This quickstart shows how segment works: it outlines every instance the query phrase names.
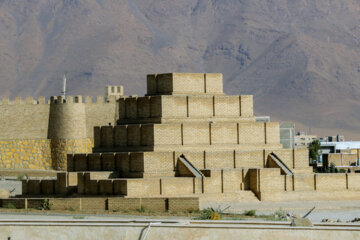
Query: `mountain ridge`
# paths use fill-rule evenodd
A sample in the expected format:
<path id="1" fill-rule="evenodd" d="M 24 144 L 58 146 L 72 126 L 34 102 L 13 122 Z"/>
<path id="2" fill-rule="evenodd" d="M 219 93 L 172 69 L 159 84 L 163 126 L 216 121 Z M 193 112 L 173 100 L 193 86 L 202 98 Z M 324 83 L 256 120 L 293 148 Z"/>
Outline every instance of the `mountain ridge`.
<path id="1" fill-rule="evenodd" d="M 224 91 L 230 94 L 254 94 L 255 113 L 297 123 L 301 130 L 311 127 L 315 133 L 333 134 L 340 133 L 355 139 L 360 137 L 360 0 L 263 0 L 199 0 L 195 1 L 125 0 L 115 1 L 93 0 L 39 0 L 35 1 L 1 0 L 0 7 L 0 97 L 55 95 L 60 95 L 62 75 L 67 72 L 69 95 L 102 95 L 104 85 L 124 85 L 126 94 L 144 94 L 146 86 L 145 75 L 149 73 L 174 72 L 220 72 L 224 74 Z"/>

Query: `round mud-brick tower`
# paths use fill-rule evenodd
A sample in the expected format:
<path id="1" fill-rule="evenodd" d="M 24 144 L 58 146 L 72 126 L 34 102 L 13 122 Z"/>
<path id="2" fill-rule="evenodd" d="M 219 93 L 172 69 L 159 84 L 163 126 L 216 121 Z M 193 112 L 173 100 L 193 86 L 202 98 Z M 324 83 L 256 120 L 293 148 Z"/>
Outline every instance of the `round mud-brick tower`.
<path id="1" fill-rule="evenodd" d="M 66 158 L 68 153 L 77 153 L 86 151 L 86 147 L 88 140 L 86 134 L 86 120 L 85 105 L 82 101 L 82 96 L 77 96 L 73 97 L 69 96 L 65 99 L 62 95 L 57 97 L 51 97 L 50 102 L 49 129 L 48 127 L 48 139 L 51 139 L 52 167 L 57 170 L 62 170 L 66 169 Z"/>

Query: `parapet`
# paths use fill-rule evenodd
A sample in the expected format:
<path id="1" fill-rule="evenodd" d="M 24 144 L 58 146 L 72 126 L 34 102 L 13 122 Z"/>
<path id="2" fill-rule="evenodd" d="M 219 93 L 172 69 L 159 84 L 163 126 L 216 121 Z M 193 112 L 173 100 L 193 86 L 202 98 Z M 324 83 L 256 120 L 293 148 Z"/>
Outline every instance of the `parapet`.
<path id="1" fill-rule="evenodd" d="M 42 96 L 37 99 L 35 99 L 32 97 L 27 97 L 24 99 L 21 97 L 15 97 L 13 101 L 12 101 L 8 98 L 6 98 L 0 99 L 0 105 L 21 105 L 25 104 L 29 105 L 44 104 L 45 104 L 45 97 Z"/>
<path id="2" fill-rule="evenodd" d="M 106 86 L 105 89 L 105 97 L 108 98 L 111 96 L 116 96 L 114 97 L 118 98 L 124 95 L 123 86 Z"/>
<path id="3" fill-rule="evenodd" d="M 223 94 L 223 77 L 221 73 L 166 73 L 164 74 L 155 74 L 147 75 L 147 95 L 175 95 L 208 94 Z"/>
<path id="4" fill-rule="evenodd" d="M 66 96 L 66 98 L 63 97 L 65 96 L 51 96 L 50 99 L 50 104 L 66 104 L 79 103 L 94 104 L 98 104 L 115 103 L 117 99 L 116 96 L 112 95 L 114 96 L 108 96 L 105 101 L 104 96 L 98 96 L 94 98 L 95 97 L 89 96 L 84 96 L 86 97 L 80 96 Z"/>

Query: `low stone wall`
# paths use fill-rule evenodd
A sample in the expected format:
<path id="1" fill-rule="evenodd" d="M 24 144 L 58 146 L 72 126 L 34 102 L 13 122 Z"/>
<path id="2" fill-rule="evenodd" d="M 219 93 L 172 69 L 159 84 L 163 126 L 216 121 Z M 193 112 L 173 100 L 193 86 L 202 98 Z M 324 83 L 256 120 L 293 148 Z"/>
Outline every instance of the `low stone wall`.
<path id="1" fill-rule="evenodd" d="M 339 198 L 346 200 L 355 200 L 359 198 L 360 194 L 358 183 L 360 179 L 360 175 L 355 173 L 341 173 L 299 174 L 292 176 L 284 175 L 280 175 L 280 169 L 249 169 L 250 179 L 250 189 L 258 196 L 261 201 L 280 201 L 284 199 L 291 200 L 339 200 Z"/>
<path id="2" fill-rule="evenodd" d="M 52 164 L 50 140 L 46 139 L 20 140 L 0 140 L 0 168 L 27 169 L 51 169 Z"/>
<path id="3" fill-rule="evenodd" d="M 66 169 L 66 164 L 67 154 L 72 153 L 89 153 L 92 151 L 93 143 L 92 139 L 85 138 L 87 139 L 61 139 L 57 140 L 43 139 L 30 139 L 22 140 L 24 139 L 8 140 L 0 140 L 0 168 L 9 169 L 40 169 L 44 170 L 55 169 L 57 170 Z"/>
<path id="4" fill-rule="evenodd" d="M 83 210 L 116 211 L 137 210 L 142 208 L 147 210 L 158 211 L 186 211 L 193 210 L 191 211 L 199 210 L 199 198 L 194 197 L 192 198 L 111 198 L 98 197 L 94 198 L 28 198 L 0 199 L 0 208 L 33 209 L 40 209 L 46 201 L 52 210 Z"/>

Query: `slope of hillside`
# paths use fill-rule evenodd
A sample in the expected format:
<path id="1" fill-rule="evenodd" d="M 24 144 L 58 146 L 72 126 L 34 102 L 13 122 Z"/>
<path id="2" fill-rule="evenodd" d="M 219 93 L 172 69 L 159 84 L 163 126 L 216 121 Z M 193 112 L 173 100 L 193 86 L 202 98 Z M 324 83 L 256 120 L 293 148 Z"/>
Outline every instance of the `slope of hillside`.
<path id="1" fill-rule="evenodd" d="M 64 72 L 68 75 L 69 94 L 102 94 L 104 84 L 123 84 L 127 94 L 143 94 L 145 90 L 145 74 L 163 72 L 224 72 L 225 87 L 226 93 L 236 94 L 241 93 L 254 94 L 256 112 L 287 121 L 292 121 L 319 131 L 344 134 L 360 140 L 360 0 L 240 0 L 181 0 L 177 1 L 149 0 L 124 0 L 116 1 L 94 0 L 40 0 L 34 1 L 0 0 L 0 96 L 21 96 L 58 95 L 61 88 L 61 79 Z"/>

